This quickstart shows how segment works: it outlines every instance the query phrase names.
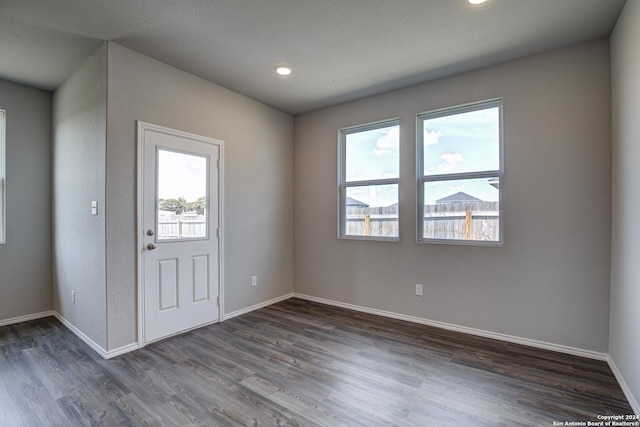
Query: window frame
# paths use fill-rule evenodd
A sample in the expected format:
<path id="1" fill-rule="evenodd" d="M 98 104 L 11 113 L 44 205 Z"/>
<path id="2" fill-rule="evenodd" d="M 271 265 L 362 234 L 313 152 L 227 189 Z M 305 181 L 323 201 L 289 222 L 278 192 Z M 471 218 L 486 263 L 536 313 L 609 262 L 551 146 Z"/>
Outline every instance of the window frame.
<path id="1" fill-rule="evenodd" d="M 0 110 L 0 244 L 6 244 L 6 111 L 1 109 Z"/>
<path id="2" fill-rule="evenodd" d="M 416 242 L 421 243 L 449 244 L 456 245 L 487 246 L 499 247 L 504 246 L 504 144 L 503 98 L 494 98 L 486 100 L 424 112 L 416 115 L 416 174 L 417 178 L 416 193 Z M 486 240 L 475 240 L 432 238 L 424 238 L 424 187 L 426 182 L 434 182 L 453 181 L 465 179 L 480 179 L 498 177 L 499 181 L 499 188 L 498 201 L 499 205 L 498 214 L 498 231 L 499 239 L 494 241 Z M 457 173 L 424 175 L 424 122 L 431 119 L 498 107 L 499 145 L 499 169 Z"/>
<path id="3" fill-rule="evenodd" d="M 359 125 L 338 129 L 338 178 L 337 195 L 338 209 L 337 216 L 338 220 L 337 235 L 338 239 L 383 241 L 400 241 L 400 179 L 401 171 L 399 154 L 398 174 L 397 178 L 372 179 L 368 180 L 352 181 L 346 181 L 346 144 L 347 136 L 353 134 L 378 129 L 397 126 L 400 132 L 400 121 L 398 117 Z M 347 188 L 372 186 L 375 185 L 396 185 L 398 190 L 398 236 L 367 236 L 346 234 L 346 210 Z M 398 150 L 400 154 L 400 140 L 398 140 Z"/>

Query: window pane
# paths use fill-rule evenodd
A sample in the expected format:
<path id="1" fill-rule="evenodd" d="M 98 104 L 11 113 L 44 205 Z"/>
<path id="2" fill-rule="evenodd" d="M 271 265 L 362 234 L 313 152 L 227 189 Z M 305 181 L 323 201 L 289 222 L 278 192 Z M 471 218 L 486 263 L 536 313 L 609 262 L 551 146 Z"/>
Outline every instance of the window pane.
<path id="1" fill-rule="evenodd" d="M 346 166 L 345 182 L 361 181 L 365 180 L 395 178 L 399 178 L 399 125 L 393 125 L 380 128 L 346 134 L 345 145 L 345 156 Z"/>
<path id="2" fill-rule="evenodd" d="M 5 111 L 0 109 L 0 244 L 5 243 L 5 234 L 6 196 L 6 188 L 5 190 L 6 182 L 6 161 L 5 154 L 6 156 L 5 119 Z"/>
<path id="3" fill-rule="evenodd" d="M 424 121 L 423 145 L 424 149 L 424 176 L 459 173 L 499 170 L 500 166 L 500 138 L 499 107 L 493 107 L 484 109 L 426 119 Z"/>
<path id="4" fill-rule="evenodd" d="M 206 157 L 164 150 L 160 149 L 158 153 L 157 188 L 158 188 L 157 233 L 158 240 L 193 238 L 202 238 L 207 237 L 207 201 L 208 163 Z"/>
<path id="5" fill-rule="evenodd" d="M 423 233 L 423 239 L 483 241 L 499 241 L 500 222 L 499 195 L 499 181 L 498 177 L 473 179 L 424 182 Z"/>
<path id="6" fill-rule="evenodd" d="M 346 189 L 345 212 L 345 235 L 358 236 L 399 237 L 398 224 L 398 184 L 392 185 L 380 185 L 349 187 Z"/>

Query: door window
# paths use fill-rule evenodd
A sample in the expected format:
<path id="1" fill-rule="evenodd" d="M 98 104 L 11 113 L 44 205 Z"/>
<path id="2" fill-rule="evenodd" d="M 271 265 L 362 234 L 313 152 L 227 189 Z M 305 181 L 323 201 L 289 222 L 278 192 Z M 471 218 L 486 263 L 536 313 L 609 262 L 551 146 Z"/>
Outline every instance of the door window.
<path id="1" fill-rule="evenodd" d="M 207 193 L 207 184 L 209 180 L 209 165 L 208 157 L 158 148 L 157 183 L 157 209 L 156 213 L 157 225 L 157 241 L 193 239 L 200 239 L 208 237 Z"/>

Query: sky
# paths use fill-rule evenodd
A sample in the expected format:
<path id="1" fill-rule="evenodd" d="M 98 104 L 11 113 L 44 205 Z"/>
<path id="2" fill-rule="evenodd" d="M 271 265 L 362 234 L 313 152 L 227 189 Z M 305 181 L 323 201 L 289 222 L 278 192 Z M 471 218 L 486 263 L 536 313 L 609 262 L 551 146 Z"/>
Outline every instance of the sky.
<path id="1" fill-rule="evenodd" d="M 158 155 L 158 199 L 176 199 L 182 196 L 189 202 L 196 201 L 197 199 L 206 195 L 207 181 L 207 157 L 174 152 L 160 149 Z"/>
<path id="2" fill-rule="evenodd" d="M 499 170 L 500 166 L 499 147 L 499 107 L 491 108 L 424 120 L 423 138 L 424 150 L 424 175 L 428 176 L 472 172 Z M 497 201 L 499 197 L 499 191 L 488 183 L 488 178 L 478 179 L 429 182 L 425 184 L 424 195 L 424 203 L 430 204 L 441 198 L 461 191 L 482 200 L 489 201 Z"/>
<path id="3" fill-rule="evenodd" d="M 399 178 L 399 126 L 395 125 L 346 135 L 346 182 L 376 179 Z M 351 187 L 347 189 L 347 196 L 373 206 L 389 206 L 398 202 L 398 185 L 382 185 L 381 186 Z"/>
<path id="4" fill-rule="evenodd" d="M 499 107 L 480 110 L 424 120 L 423 138 L 424 150 L 424 172 L 425 176 L 493 170 L 499 170 Z M 391 126 L 346 135 L 346 181 L 350 182 L 372 179 L 399 178 L 399 142 L 400 130 L 399 126 Z M 489 184 L 487 178 L 482 179 L 429 182 L 425 186 L 424 201 L 429 205 L 437 200 L 460 191 L 482 200 L 498 201 L 499 191 Z M 398 202 L 398 185 L 386 185 L 384 186 L 348 187 L 347 196 L 374 206 L 388 206 Z"/>

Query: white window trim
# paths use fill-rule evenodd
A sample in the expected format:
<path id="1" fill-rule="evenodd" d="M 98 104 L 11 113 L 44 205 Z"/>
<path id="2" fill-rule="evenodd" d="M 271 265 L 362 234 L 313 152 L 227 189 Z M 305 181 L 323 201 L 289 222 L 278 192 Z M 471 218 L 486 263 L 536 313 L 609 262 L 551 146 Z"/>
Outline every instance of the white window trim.
<path id="1" fill-rule="evenodd" d="M 4 110 L 0 110 L 0 244 L 6 243 L 6 113 Z"/>
<path id="2" fill-rule="evenodd" d="M 400 235 L 392 237 L 350 235 L 345 233 L 346 227 L 346 196 L 347 188 L 362 186 L 383 185 L 398 185 L 398 231 L 400 228 L 400 204 L 399 200 L 400 196 L 400 177 L 388 179 L 378 179 L 359 181 L 346 181 L 346 139 L 347 135 L 375 129 L 400 125 L 399 117 L 385 120 L 343 128 L 338 131 L 338 210 L 337 214 L 338 220 L 338 239 L 361 240 L 388 241 L 400 241 Z"/>
<path id="3" fill-rule="evenodd" d="M 453 107 L 445 108 L 423 113 L 417 115 L 416 126 L 416 164 L 417 186 L 416 221 L 416 237 L 418 243 L 429 243 L 478 246 L 504 246 L 504 142 L 503 119 L 503 98 L 496 98 Z M 424 193 L 424 184 L 428 182 L 497 177 L 499 178 L 500 185 L 499 196 L 499 240 L 495 241 L 468 240 L 458 239 L 436 239 L 423 237 L 424 229 L 424 207 L 423 203 Z M 452 174 L 424 175 L 424 121 L 430 119 L 484 109 L 498 107 L 499 111 L 499 170 L 484 171 Z"/>

